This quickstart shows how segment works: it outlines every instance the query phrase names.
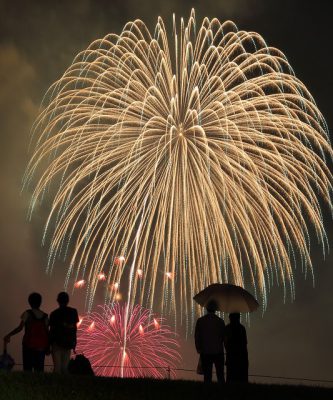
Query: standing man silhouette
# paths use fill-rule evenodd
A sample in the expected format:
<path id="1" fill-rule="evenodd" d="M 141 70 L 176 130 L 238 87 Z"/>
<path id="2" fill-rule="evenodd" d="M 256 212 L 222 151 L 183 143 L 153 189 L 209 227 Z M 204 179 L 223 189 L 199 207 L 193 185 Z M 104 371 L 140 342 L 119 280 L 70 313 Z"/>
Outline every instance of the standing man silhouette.
<path id="1" fill-rule="evenodd" d="M 77 332 L 77 324 L 79 321 L 78 314 L 76 309 L 68 306 L 69 300 L 69 296 L 65 291 L 58 294 L 57 300 L 59 307 L 50 314 L 50 341 L 52 350 L 52 354 L 54 366 L 54 372 L 59 373 L 67 373 L 68 366 L 70 359 L 71 349 L 75 350 L 77 338 L 76 336 Z"/>
<path id="2" fill-rule="evenodd" d="M 206 306 L 207 314 L 197 320 L 195 328 L 195 344 L 197 352 L 200 354 L 202 369 L 204 377 L 204 382 L 208 383 L 212 382 L 212 375 L 213 363 L 215 366 L 218 383 L 222 384 L 225 382 L 224 377 L 224 341 L 225 325 L 223 319 L 217 316 L 215 312 L 217 309 L 217 303 L 211 299 Z"/>

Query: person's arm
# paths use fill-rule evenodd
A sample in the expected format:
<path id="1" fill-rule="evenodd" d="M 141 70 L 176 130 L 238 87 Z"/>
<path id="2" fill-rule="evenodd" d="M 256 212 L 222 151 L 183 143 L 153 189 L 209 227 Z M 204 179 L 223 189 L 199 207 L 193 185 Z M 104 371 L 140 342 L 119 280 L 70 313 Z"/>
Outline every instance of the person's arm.
<path id="1" fill-rule="evenodd" d="M 55 319 L 54 314 L 55 313 L 51 312 L 48 319 L 49 329 L 55 328 L 54 327 L 55 323 Z"/>
<path id="2" fill-rule="evenodd" d="M 4 337 L 4 341 L 7 343 L 11 342 L 10 341 L 11 336 L 15 335 L 23 330 L 25 324 L 23 320 L 21 320 L 21 321 L 18 327 L 17 327 L 5 336 Z"/>
<path id="3" fill-rule="evenodd" d="M 76 309 L 73 309 L 72 314 L 70 318 L 70 322 L 68 322 L 66 323 L 66 327 L 73 329 L 76 329 L 77 325 L 77 324 L 79 321 L 79 319 L 78 314 Z"/>
<path id="4" fill-rule="evenodd" d="M 224 348 L 225 344 L 225 333 L 226 329 L 225 324 L 223 319 L 221 319 L 221 324 L 222 340 L 222 345 Z"/>
<path id="5" fill-rule="evenodd" d="M 79 318 L 78 313 L 76 309 L 74 309 L 73 316 L 73 329 L 74 327 L 76 328 L 77 326 L 78 321 L 79 323 Z"/>
<path id="6" fill-rule="evenodd" d="M 55 320 L 54 315 L 52 311 L 49 317 L 48 323 L 49 335 L 49 341 L 51 348 L 54 341 L 54 327 L 55 323 L 54 318 Z"/>

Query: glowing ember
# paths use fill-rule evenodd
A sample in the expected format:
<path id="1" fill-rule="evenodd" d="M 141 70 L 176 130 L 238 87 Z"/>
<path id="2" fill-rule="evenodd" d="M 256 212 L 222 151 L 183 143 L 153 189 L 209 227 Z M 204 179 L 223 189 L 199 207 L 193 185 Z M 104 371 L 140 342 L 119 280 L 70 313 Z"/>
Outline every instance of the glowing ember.
<path id="1" fill-rule="evenodd" d="M 138 269 L 137 272 L 138 277 L 141 278 L 142 278 L 143 274 L 143 270 L 142 269 Z"/>
<path id="2" fill-rule="evenodd" d="M 105 281 L 106 280 L 106 276 L 105 273 L 101 272 L 103 273 L 99 273 L 97 277 L 99 281 Z"/>
<path id="3" fill-rule="evenodd" d="M 93 323 L 92 321 L 88 327 L 88 331 L 93 331 L 95 327 L 95 323 L 93 320 Z"/>
<path id="4" fill-rule="evenodd" d="M 166 277 L 171 280 L 173 277 L 172 273 L 170 272 L 166 272 Z"/>
<path id="5" fill-rule="evenodd" d="M 77 324 L 77 328 L 79 328 L 82 323 L 83 319 L 83 317 L 79 316 L 79 322 Z"/>
<path id="6" fill-rule="evenodd" d="M 158 329 L 160 328 L 160 325 L 158 321 L 156 321 L 158 320 L 154 318 L 154 320 L 153 320 L 155 328 Z"/>
<path id="7" fill-rule="evenodd" d="M 80 288 L 84 287 L 85 284 L 85 280 L 80 280 L 76 282 L 75 281 L 74 287 L 76 288 Z"/>
<path id="8" fill-rule="evenodd" d="M 118 256 L 120 257 L 116 257 L 114 261 L 116 265 L 120 266 L 125 261 L 125 257 L 123 256 Z"/>

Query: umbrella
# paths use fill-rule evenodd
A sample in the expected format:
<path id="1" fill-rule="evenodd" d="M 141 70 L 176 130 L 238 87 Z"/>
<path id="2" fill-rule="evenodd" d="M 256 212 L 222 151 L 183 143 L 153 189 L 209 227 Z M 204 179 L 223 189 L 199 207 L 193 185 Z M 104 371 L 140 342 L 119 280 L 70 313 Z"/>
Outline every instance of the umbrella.
<path id="1" fill-rule="evenodd" d="M 4 342 L 3 353 L 4 354 L 0 355 L 0 369 L 10 371 L 13 367 L 15 364 L 14 360 L 13 359 L 7 352 L 7 347 L 6 342 Z"/>
<path id="2" fill-rule="evenodd" d="M 209 303 L 209 301 L 213 300 L 217 303 L 219 311 L 230 313 L 245 313 L 255 311 L 259 305 L 256 299 L 247 291 L 242 287 L 231 284 L 225 284 L 215 283 L 210 285 L 195 295 L 193 299 L 199 304 L 204 307 Z"/>

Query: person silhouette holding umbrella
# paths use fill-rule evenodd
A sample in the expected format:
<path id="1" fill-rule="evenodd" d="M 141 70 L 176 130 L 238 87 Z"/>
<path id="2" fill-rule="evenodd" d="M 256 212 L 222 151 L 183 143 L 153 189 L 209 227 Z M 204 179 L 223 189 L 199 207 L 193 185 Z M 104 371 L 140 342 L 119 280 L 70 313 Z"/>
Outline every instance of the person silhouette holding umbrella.
<path id="1" fill-rule="evenodd" d="M 220 384 L 225 384 L 224 375 L 224 341 L 225 325 L 223 319 L 219 317 L 214 313 L 217 311 L 217 303 L 213 300 L 211 300 L 206 304 L 207 314 L 198 319 L 195 328 L 195 344 L 197 352 L 200 354 L 201 365 L 205 383 L 209 383 L 212 382 L 212 375 L 213 363 L 215 366 L 217 379 Z"/>

